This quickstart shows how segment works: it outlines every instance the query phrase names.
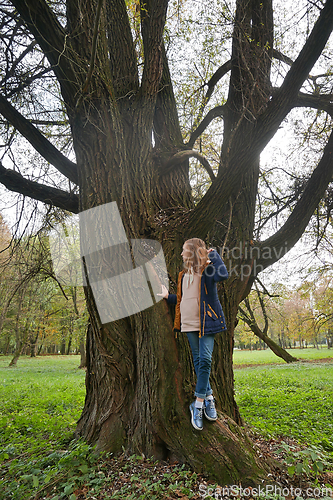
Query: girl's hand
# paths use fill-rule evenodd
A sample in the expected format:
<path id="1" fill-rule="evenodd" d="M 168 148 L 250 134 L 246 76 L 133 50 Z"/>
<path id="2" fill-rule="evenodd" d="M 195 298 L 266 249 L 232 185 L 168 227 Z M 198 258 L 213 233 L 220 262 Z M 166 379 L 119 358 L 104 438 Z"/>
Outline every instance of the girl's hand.
<path id="1" fill-rule="evenodd" d="M 209 254 L 210 252 L 216 250 L 214 248 L 209 248 L 207 251 Z"/>
<path id="2" fill-rule="evenodd" d="M 161 285 L 162 289 L 162 293 L 158 293 L 157 296 L 161 296 L 165 299 L 167 299 L 169 295 L 169 293 L 167 289 L 164 285 Z"/>

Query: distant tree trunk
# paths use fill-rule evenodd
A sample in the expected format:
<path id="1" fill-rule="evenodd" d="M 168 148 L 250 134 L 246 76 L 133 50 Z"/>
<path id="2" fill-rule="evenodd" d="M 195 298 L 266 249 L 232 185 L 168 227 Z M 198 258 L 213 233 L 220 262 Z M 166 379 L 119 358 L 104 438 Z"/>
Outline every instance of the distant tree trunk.
<path id="1" fill-rule="evenodd" d="M 19 358 L 24 352 L 27 346 L 28 333 L 28 329 L 27 326 L 26 326 L 23 332 L 23 333 L 22 337 L 19 337 L 19 338 L 16 345 L 13 357 L 9 365 L 11 367 L 16 365 Z"/>
<path id="2" fill-rule="evenodd" d="M 264 335 L 262 331 L 254 326 L 251 326 L 251 330 L 266 343 L 269 348 L 279 357 L 281 358 L 288 363 L 298 361 L 298 359 L 294 357 L 290 354 L 284 349 L 277 344 L 270 338 L 266 335 Z"/>
<path id="3" fill-rule="evenodd" d="M 282 325 L 281 332 L 281 334 L 279 336 L 279 344 L 282 348 L 286 349 L 287 345 L 287 343 L 285 334 L 284 329 L 284 325 Z M 290 343 L 289 344 L 290 346 Z"/>
<path id="4" fill-rule="evenodd" d="M 38 350 L 38 355 L 40 355 L 43 349 L 43 345 L 45 338 L 45 326 L 42 326 L 42 336 Z"/>
<path id="5" fill-rule="evenodd" d="M 20 289 L 25 288 L 26 283 L 25 283 L 21 281 L 21 282 L 17 285 L 10 291 L 10 295 L 6 299 L 3 307 L 2 308 L 0 318 L 0 333 L 1 333 L 3 326 L 4 321 L 6 317 L 7 312 L 12 301 L 17 294 Z"/>
<path id="6" fill-rule="evenodd" d="M 9 367 L 16 366 L 18 360 L 24 348 L 28 333 L 28 329 L 26 328 L 24 329 L 24 333 L 21 338 L 21 332 L 20 323 L 21 311 L 25 293 L 25 288 L 22 288 L 19 293 L 17 310 L 15 324 L 15 333 L 16 345 L 13 357 L 10 363 L 9 362 Z"/>
<path id="7" fill-rule="evenodd" d="M 9 364 L 9 367 L 15 367 L 20 356 L 21 356 L 24 345 L 23 341 L 19 340 L 16 346 L 13 357 Z"/>
<path id="8" fill-rule="evenodd" d="M 61 336 L 60 353 L 61 355 L 65 355 L 66 351 L 66 337 L 65 333 L 66 327 L 64 326 L 62 326 L 61 332 Z"/>
<path id="9" fill-rule="evenodd" d="M 35 337 L 32 332 L 30 335 L 30 357 L 36 357 L 36 351 L 37 343 L 39 335 L 39 326 L 38 324 L 36 336 L 35 334 Z"/>
<path id="10" fill-rule="evenodd" d="M 4 354 L 7 355 L 8 355 L 10 346 L 11 336 L 9 333 L 6 337 L 6 340 L 4 350 Z"/>
<path id="11" fill-rule="evenodd" d="M 256 321 L 253 311 L 247 298 L 245 299 L 246 311 L 241 307 L 239 307 L 239 312 L 240 310 L 242 320 L 248 325 L 253 333 L 260 339 L 264 341 L 267 345 L 277 356 L 281 358 L 288 363 L 298 361 L 298 359 L 292 356 L 280 346 L 267 336 L 268 326 L 268 318 L 266 312 L 264 303 L 262 299 L 258 293 L 262 310 L 265 320 L 265 325 L 264 330 L 261 330 Z"/>
<path id="12" fill-rule="evenodd" d="M 66 355 L 69 355 L 70 353 L 72 341 L 72 337 L 70 334 L 69 338 L 66 352 Z"/>

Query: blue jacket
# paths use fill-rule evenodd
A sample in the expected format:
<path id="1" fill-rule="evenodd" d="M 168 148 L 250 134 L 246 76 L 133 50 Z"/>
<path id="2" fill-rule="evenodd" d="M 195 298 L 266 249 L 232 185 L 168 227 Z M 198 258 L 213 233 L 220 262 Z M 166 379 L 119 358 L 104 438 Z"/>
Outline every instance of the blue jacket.
<path id="1" fill-rule="evenodd" d="M 228 279 L 228 273 L 226 267 L 217 251 L 213 250 L 208 255 L 210 262 L 206 265 L 201 274 L 200 281 L 199 298 L 200 316 L 200 327 L 199 336 L 216 333 L 226 329 L 225 320 L 221 304 L 218 298 L 216 282 Z M 182 296 L 183 278 L 186 270 L 179 272 L 177 287 L 177 294 L 169 294 L 167 302 L 176 305 L 176 312 L 174 324 L 174 331 L 181 331 L 181 325 L 180 304 Z"/>

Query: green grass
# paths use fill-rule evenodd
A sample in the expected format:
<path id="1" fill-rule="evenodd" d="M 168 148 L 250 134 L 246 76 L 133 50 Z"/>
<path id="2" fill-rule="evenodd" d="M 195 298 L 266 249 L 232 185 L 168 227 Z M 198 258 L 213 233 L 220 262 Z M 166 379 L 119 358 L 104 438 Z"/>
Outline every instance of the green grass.
<path id="1" fill-rule="evenodd" d="M 64 460 L 64 451 L 70 442 L 83 406 L 85 394 L 85 372 L 78 369 L 80 356 L 59 356 L 31 358 L 22 356 L 15 367 L 8 368 L 10 357 L 0 356 L 0 462 L 5 462 L 0 479 L 0 498 L 21 500 L 30 497 L 27 492 L 33 490 L 37 491 L 42 480 L 50 481 L 53 476 L 59 472 L 58 467 L 59 461 Z"/>
<path id="2" fill-rule="evenodd" d="M 8 368 L 10 357 L 0 357 L 0 443 L 3 451 L 8 445 L 11 455 L 24 452 L 31 452 L 38 448 L 52 448 L 53 442 L 57 443 L 61 440 L 69 439 L 74 430 L 82 409 L 85 395 L 84 371 L 78 369 L 79 361 L 79 356 L 20 358 L 16 367 Z"/>
<path id="3" fill-rule="evenodd" d="M 96 458 L 87 444 L 71 440 L 84 403 L 85 387 L 85 372 L 77 368 L 80 360 L 78 356 L 21 357 L 16 368 L 8 368 L 10 357 L 0 357 L 0 500 L 29 500 L 35 498 L 46 498 L 46 490 L 52 493 L 47 498 L 54 500 L 76 500 L 82 494 L 88 499 L 126 498 L 159 499 L 170 499 L 172 487 L 191 498 L 198 487 L 194 473 L 180 468 L 168 469 L 140 457 L 116 459 L 110 456 Z M 333 462 L 333 362 L 323 363 L 304 363 L 286 364 L 268 351 L 235 351 L 235 364 L 267 364 L 263 366 L 235 369 L 236 398 L 245 421 L 257 432 L 266 437 L 288 436 L 311 447 L 323 450 L 327 461 Z M 303 349 L 301 353 L 312 359 L 319 355 L 325 358 L 333 355 L 328 350 Z M 291 351 L 300 357 L 300 351 Z M 157 468 L 160 475 L 155 478 Z M 126 482 L 119 481 L 126 476 Z"/>
<path id="4" fill-rule="evenodd" d="M 269 349 L 263 350 L 234 350 L 233 357 L 233 361 L 235 365 L 250 364 L 276 364 L 285 363 L 282 359 L 278 357 Z M 286 349 L 293 357 L 300 359 L 316 360 L 326 358 L 332 358 L 333 362 L 333 349 L 321 348 L 318 349 L 314 348 L 308 348 L 304 349 Z"/>
<path id="5" fill-rule="evenodd" d="M 331 453 L 333 452 L 333 359 L 332 362 L 311 364 L 300 362 L 295 364 L 235 369 L 235 384 L 236 400 L 240 408 L 241 413 L 247 423 L 251 424 L 261 435 L 268 437 L 286 436 L 291 437 L 300 442 L 315 446 L 319 446 Z"/>

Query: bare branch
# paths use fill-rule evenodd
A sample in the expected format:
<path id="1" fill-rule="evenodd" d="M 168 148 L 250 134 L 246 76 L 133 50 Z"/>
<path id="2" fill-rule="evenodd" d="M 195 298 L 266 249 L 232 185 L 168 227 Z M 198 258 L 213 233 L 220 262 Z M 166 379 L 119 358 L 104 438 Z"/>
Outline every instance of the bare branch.
<path id="1" fill-rule="evenodd" d="M 36 127 L 35 127 L 12 106 L 4 97 L 0 95 L 0 112 L 9 122 L 13 126 L 20 132 L 41 155 L 49 162 L 53 165 L 64 175 L 75 184 L 78 184 L 78 179 L 77 166 L 67 158 L 42 135 Z"/>
<path id="2" fill-rule="evenodd" d="M 0 162 L 0 182 L 8 189 L 48 204 L 50 204 L 69 211 L 73 213 L 78 213 L 79 209 L 78 194 L 70 193 L 26 179 L 22 175 L 15 171 L 5 168 Z"/>
<path id="3" fill-rule="evenodd" d="M 257 272 L 259 263 L 260 272 L 261 271 L 280 259 L 285 253 L 286 248 L 288 252 L 294 246 L 303 233 L 320 200 L 324 195 L 328 185 L 332 179 L 333 171 L 333 131 L 321 159 L 307 183 L 303 193 L 284 225 L 272 236 L 260 244 L 259 249 L 268 248 L 274 249 L 270 258 L 259 258 L 257 264 Z"/>
<path id="4" fill-rule="evenodd" d="M 201 87 L 206 86 L 208 87 L 208 89 L 199 110 L 198 116 L 195 122 L 195 124 L 201 120 L 204 109 L 209 101 L 210 98 L 214 91 L 215 87 L 221 78 L 227 74 L 231 70 L 232 64 L 231 59 L 218 68 L 207 83 Z"/>
<path id="5" fill-rule="evenodd" d="M 291 67 L 294 61 L 290 58 L 284 54 L 283 54 L 279 51 L 275 49 L 273 49 L 273 53 L 272 54 L 273 58 L 274 58 L 289 65 Z"/>
<path id="6" fill-rule="evenodd" d="M 259 283 L 263 290 L 263 291 L 268 297 L 273 298 L 280 297 L 280 295 L 275 294 L 271 294 L 267 289 L 265 286 L 258 277 L 256 277 L 256 281 Z"/>
<path id="7" fill-rule="evenodd" d="M 231 69 L 231 59 L 225 63 L 217 69 L 210 79 L 207 84 L 208 89 L 206 94 L 205 97 L 205 105 L 206 105 L 212 94 L 216 85 L 222 77 L 226 75 Z"/>
<path id="8" fill-rule="evenodd" d="M 37 43 L 34 39 L 26 48 L 16 59 L 13 63 L 9 71 L 7 71 L 5 75 L 0 82 L 1 87 L 4 83 L 6 81 L 13 75 L 15 70 L 19 63 L 23 60 L 26 55 L 33 51 L 34 47 L 35 47 Z"/>
<path id="9" fill-rule="evenodd" d="M 266 111 L 259 117 L 256 128 L 254 142 L 261 152 L 263 145 L 266 145 L 276 132 L 280 124 L 292 108 L 297 98 L 299 90 L 308 76 L 310 71 L 322 52 L 326 44 L 333 29 L 333 0 L 327 0 L 307 40 L 297 58 L 291 67 L 285 78 L 283 83 L 270 102 L 268 103 Z"/>
<path id="10" fill-rule="evenodd" d="M 186 160 L 193 157 L 199 160 L 199 161 L 206 170 L 210 177 L 213 182 L 216 178 L 212 169 L 207 159 L 202 155 L 198 152 L 193 150 L 184 150 L 186 151 L 181 151 L 172 156 L 163 169 L 162 175 L 166 175 L 173 169 L 177 166 L 181 164 Z"/>
<path id="11" fill-rule="evenodd" d="M 12 88 L 10 91 L 6 92 L 6 98 L 8 99 L 14 95 L 18 95 L 19 94 L 27 87 L 31 85 L 31 83 L 38 79 L 42 78 L 45 74 L 52 72 L 52 68 L 48 67 L 49 68 L 44 68 L 39 72 L 22 79 L 17 87 Z"/>
<path id="12" fill-rule="evenodd" d="M 187 145 L 188 146 L 192 148 L 197 138 L 201 135 L 211 122 L 214 119 L 218 117 L 223 117 L 225 112 L 225 105 L 221 106 L 218 106 L 210 110 L 202 121 L 198 126 L 192 133 Z"/>
<path id="13" fill-rule="evenodd" d="M 284 54 L 283 54 L 279 51 L 275 49 L 273 49 L 273 56 L 274 58 L 291 66 L 294 62 L 293 60 Z M 315 83 L 318 78 L 329 77 L 327 76 L 332 76 L 332 72 L 327 72 L 329 73 L 325 73 L 317 75 L 308 75 L 308 77 L 307 78 L 311 80 Z"/>
<path id="14" fill-rule="evenodd" d="M 72 63 L 68 55 L 67 35 L 64 29 L 60 24 L 51 9 L 47 4 L 45 0 L 10 0 L 12 4 L 17 10 L 49 61 L 57 77 L 62 89 L 63 96 L 67 104 L 71 103 L 73 94 L 77 89 L 77 84 L 75 74 L 72 67 Z"/>

